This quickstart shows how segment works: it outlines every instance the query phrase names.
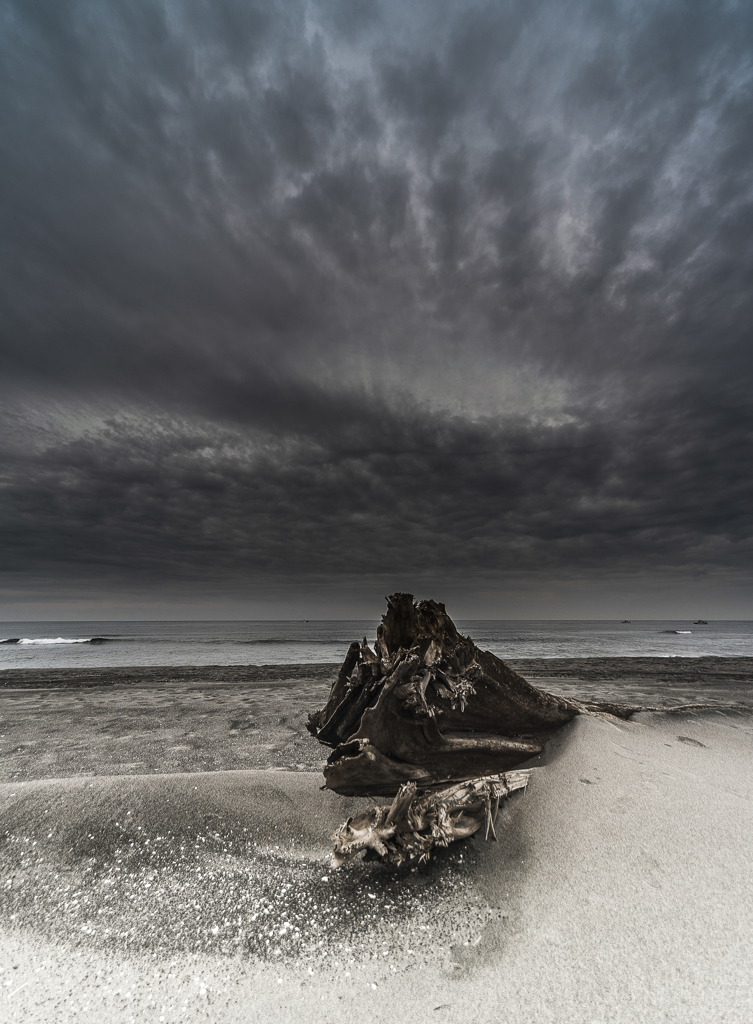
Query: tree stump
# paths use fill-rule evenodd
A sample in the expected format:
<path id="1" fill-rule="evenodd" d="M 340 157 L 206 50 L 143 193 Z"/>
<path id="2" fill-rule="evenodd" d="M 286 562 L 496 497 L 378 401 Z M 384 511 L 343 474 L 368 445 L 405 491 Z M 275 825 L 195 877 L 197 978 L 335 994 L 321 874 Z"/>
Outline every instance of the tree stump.
<path id="1" fill-rule="evenodd" d="M 388 598 L 388 608 L 379 627 L 374 651 L 364 641 L 352 643 L 324 708 L 310 715 L 307 728 L 319 741 L 333 748 L 324 771 L 326 787 L 344 795 L 394 796 L 402 784 L 413 781 L 420 787 L 458 782 L 501 773 L 540 753 L 552 734 L 579 713 L 609 714 L 625 718 L 636 709 L 624 705 L 583 703 L 538 690 L 491 653 L 479 650 L 471 639 L 460 634 L 442 604 L 429 600 L 415 604 L 412 595 L 397 593 Z"/>
<path id="2" fill-rule="evenodd" d="M 678 711 L 719 705 L 688 705 L 661 709 L 606 702 L 582 702 L 538 690 L 491 653 L 479 650 L 471 639 L 460 634 L 442 604 L 428 599 L 416 604 L 411 594 L 396 593 L 389 598 L 373 651 L 365 640 L 352 643 L 324 708 L 310 715 L 307 728 L 319 741 L 333 748 L 324 770 L 325 787 L 343 795 L 395 797 L 390 805 L 381 805 L 346 822 L 332 837 L 335 843 L 333 866 L 338 867 L 363 849 L 368 857 L 399 865 L 407 860 L 426 861 L 432 848 L 471 835 L 485 825 L 488 836 L 500 800 L 526 785 L 532 769 L 518 769 L 521 763 L 541 752 L 549 737 L 580 713 L 624 720 L 640 710 Z"/>
<path id="3" fill-rule="evenodd" d="M 323 710 L 310 714 L 307 729 L 321 742 L 333 748 L 324 770 L 325 787 L 343 795 L 395 797 L 390 805 L 382 805 L 347 821 L 332 837 L 335 843 L 333 868 L 345 863 L 359 853 L 397 865 L 409 860 L 425 861 L 433 848 L 473 834 L 484 826 L 494 835 L 493 821 L 501 799 L 526 786 L 531 770 L 511 770 L 539 752 L 554 733 L 579 713 L 626 718 L 636 709 L 627 705 L 580 702 L 538 690 L 491 653 L 479 650 L 471 639 L 460 634 L 442 604 L 428 599 L 416 604 L 412 595 L 399 593 L 391 596 L 372 651 L 366 640 L 352 643 Z"/>

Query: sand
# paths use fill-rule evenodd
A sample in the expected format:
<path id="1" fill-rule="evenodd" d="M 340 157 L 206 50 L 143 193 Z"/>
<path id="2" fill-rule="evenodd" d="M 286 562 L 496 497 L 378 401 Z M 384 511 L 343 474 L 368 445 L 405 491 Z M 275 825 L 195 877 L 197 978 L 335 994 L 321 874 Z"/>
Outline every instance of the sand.
<path id="1" fill-rule="evenodd" d="M 321 771 L 327 752 L 312 740 L 305 727 L 309 712 L 322 706 L 339 665 L 292 665 L 286 666 L 13 670 L 0 671 L 0 782 L 87 775 L 174 773 L 242 769 L 283 769 L 291 771 Z M 551 692 L 588 699 L 668 706 L 693 702 L 743 703 L 753 707 L 753 658 L 594 658 L 590 659 L 532 659 L 508 663 L 536 685 Z"/>
<path id="2" fill-rule="evenodd" d="M 749 1022 L 753 1017 L 753 870 L 750 853 L 753 836 L 753 716 L 743 712 L 698 712 L 691 714 L 642 714 L 626 724 L 579 717 L 549 743 L 526 795 L 513 797 L 500 812 L 497 844 L 477 839 L 456 846 L 416 873 L 360 864 L 332 873 L 327 864 L 328 832 L 362 804 L 321 792 L 319 772 L 270 765 L 249 770 L 110 772 L 103 739 L 89 776 L 13 779 L 0 784 L 3 885 L 0 900 L 0 1021 L 277 1021 L 294 1014 L 299 1021 L 340 1022 L 365 1014 L 374 1021 L 654 1022 Z M 3 694 L 4 726 L 19 735 L 44 703 L 22 708 L 16 700 L 38 700 L 40 694 Z M 228 705 L 197 730 L 204 742 L 213 736 L 220 764 L 234 755 L 236 740 L 218 725 L 236 711 Z M 101 709 L 79 715 L 79 743 L 95 736 Z M 268 754 L 272 762 L 285 761 L 293 737 Z M 193 680 L 178 704 L 189 724 Z M 129 718 L 126 698 L 110 719 Z M 142 706 L 129 725 L 147 718 L 149 702 Z M 242 687 L 224 697 L 242 702 Z M 171 699 L 156 685 L 154 700 Z M 299 685 L 289 687 L 292 710 Z M 151 729 L 155 752 L 161 730 Z"/>

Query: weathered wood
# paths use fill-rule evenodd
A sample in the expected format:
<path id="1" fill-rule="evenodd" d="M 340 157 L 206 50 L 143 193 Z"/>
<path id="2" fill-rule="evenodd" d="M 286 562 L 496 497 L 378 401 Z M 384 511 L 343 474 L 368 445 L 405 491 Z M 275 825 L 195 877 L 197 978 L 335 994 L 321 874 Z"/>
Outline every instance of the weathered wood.
<path id="1" fill-rule="evenodd" d="M 471 639 L 460 634 L 442 604 L 432 601 L 414 602 L 412 595 L 397 593 L 387 599 L 388 608 L 378 629 L 374 651 L 364 642 L 352 644 L 323 709 L 309 716 L 308 729 L 323 743 L 333 748 L 324 771 L 326 788 L 345 795 L 395 796 L 391 805 L 382 805 L 349 821 L 336 832 L 333 866 L 340 866 L 364 849 L 369 859 L 378 858 L 397 865 L 408 860 L 426 860 L 433 848 L 474 833 L 486 822 L 488 832 L 501 797 L 526 784 L 531 770 L 515 768 L 543 750 L 544 744 L 560 728 L 579 714 L 625 719 L 642 708 L 611 702 L 583 702 L 539 691 L 492 653 L 479 650 Z"/>
<path id="2" fill-rule="evenodd" d="M 378 860 L 398 866 L 409 861 L 425 863 L 434 847 L 446 847 L 451 842 L 469 837 L 484 827 L 487 839 L 490 832 L 496 841 L 494 824 L 501 799 L 517 790 L 524 789 L 533 770 L 527 769 L 481 778 L 448 787 L 420 792 L 414 782 L 407 782 L 399 789 L 391 805 L 383 805 L 351 818 L 332 835 L 335 847 L 330 866 L 336 869 L 364 851 L 366 860 Z"/>
<path id="3" fill-rule="evenodd" d="M 310 716 L 308 729 L 323 743 L 334 748 L 324 772 L 327 787 L 345 795 L 394 795 L 405 781 L 426 779 L 446 783 L 468 780 L 510 769 L 540 752 L 549 736 L 578 713 L 624 714 L 621 706 L 589 706 L 538 690 L 491 653 L 480 651 L 470 638 L 460 635 L 442 603 L 430 601 L 415 602 L 410 594 L 395 594 L 388 598 L 388 608 L 379 627 L 374 652 L 365 641 L 352 644 L 324 708 Z"/>

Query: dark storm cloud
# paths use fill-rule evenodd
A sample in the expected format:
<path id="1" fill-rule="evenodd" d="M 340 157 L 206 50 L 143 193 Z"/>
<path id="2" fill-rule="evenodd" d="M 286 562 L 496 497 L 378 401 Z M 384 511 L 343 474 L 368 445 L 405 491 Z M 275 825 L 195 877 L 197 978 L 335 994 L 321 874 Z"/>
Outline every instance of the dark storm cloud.
<path id="1" fill-rule="evenodd" d="M 2 518 L 9 573 L 82 566 L 162 578 L 273 579 L 415 576 L 481 579 L 507 574 L 750 570 L 750 415 L 753 229 L 753 15 L 748 5 L 729 3 L 323 3 L 5 1 L 2 6 L 2 360 L 8 412 Z"/>
<path id="2" fill-rule="evenodd" d="M 385 416 L 386 424 L 361 418 L 360 428 L 339 439 L 335 430 L 305 437 L 256 434 L 204 425 L 151 421 L 105 424 L 96 435 L 45 448 L 36 458 L 19 458 L 6 477 L 7 571 L 43 570 L 67 564 L 108 566 L 141 577 L 274 580 L 370 578 L 387 582 L 408 572 L 436 587 L 445 578 L 488 582 L 500 574 L 563 573 L 604 569 L 631 571 L 642 564 L 663 572 L 685 562 L 703 570 L 735 567 L 750 558 L 749 515 L 752 485 L 741 473 L 730 479 L 729 459 L 744 455 L 745 445 L 729 452 L 727 436 L 699 445 L 697 439 L 662 431 L 662 417 L 644 408 L 640 428 L 595 420 L 556 427 L 518 423 L 469 422 L 443 416 Z"/>

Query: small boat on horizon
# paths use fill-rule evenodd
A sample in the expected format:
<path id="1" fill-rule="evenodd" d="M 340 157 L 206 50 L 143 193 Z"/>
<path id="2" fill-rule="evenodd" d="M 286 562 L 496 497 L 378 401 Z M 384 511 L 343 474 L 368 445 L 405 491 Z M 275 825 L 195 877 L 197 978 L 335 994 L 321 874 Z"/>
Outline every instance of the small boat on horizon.
<path id="1" fill-rule="evenodd" d="M 694 621 L 693 625 L 694 624 L 708 624 L 707 620 L 704 620 L 701 619 Z"/>

